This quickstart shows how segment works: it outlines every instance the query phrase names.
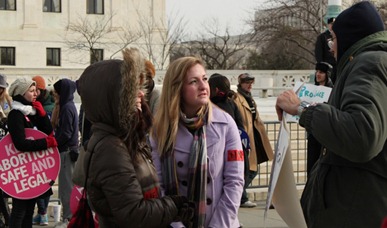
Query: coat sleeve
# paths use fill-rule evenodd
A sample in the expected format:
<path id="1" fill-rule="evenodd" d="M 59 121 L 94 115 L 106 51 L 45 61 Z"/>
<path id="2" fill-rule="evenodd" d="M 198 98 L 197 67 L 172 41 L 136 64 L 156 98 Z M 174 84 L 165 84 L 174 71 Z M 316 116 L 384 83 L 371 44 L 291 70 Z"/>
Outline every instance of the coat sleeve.
<path id="1" fill-rule="evenodd" d="M 326 104 L 321 104 L 314 107 L 309 107 L 301 117 L 299 122 L 320 142 L 329 150 L 342 157 L 353 162 L 366 162 L 377 156 L 382 149 L 387 139 L 387 107 L 386 103 L 387 91 L 387 55 L 381 56 L 373 53 L 365 56 L 359 61 L 353 60 L 345 73 L 349 75 L 344 82 L 339 79 L 338 83 L 345 83 L 342 91 L 332 92 L 332 102 L 337 103 L 336 107 Z M 341 92 L 341 97 L 336 97 L 340 94 Z"/>
<path id="2" fill-rule="evenodd" d="M 112 138 L 106 138 L 106 140 L 111 142 L 103 145 L 99 149 L 99 156 L 93 155 L 92 162 L 95 158 L 99 161 L 109 161 L 107 162 L 97 162 L 100 166 L 97 171 L 91 164 L 90 168 L 91 172 L 95 172 L 93 176 L 98 180 L 94 184 L 98 184 L 111 210 L 112 215 L 119 226 L 120 227 L 128 227 L 128 223 L 132 227 L 166 227 L 173 219 L 177 214 L 177 209 L 171 198 L 167 197 L 148 199 L 144 199 L 143 193 L 136 172 L 133 162 L 125 146 L 121 143 L 112 140 Z M 104 207 L 103 203 L 96 207 Z"/>
<path id="3" fill-rule="evenodd" d="M 74 113 L 69 110 L 71 109 L 63 109 L 63 112 L 61 109 L 59 124 L 60 125 L 56 127 L 55 137 L 57 141 L 58 144 L 58 148 L 63 149 L 72 137 L 74 133 L 74 125 L 73 123 L 75 118 L 77 118 Z"/>
<path id="4" fill-rule="evenodd" d="M 13 110 L 9 113 L 8 118 L 8 123 L 9 133 L 11 137 L 16 149 L 23 152 L 38 151 L 47 149 L 47 144 L 45 138 L 39 139 L 34 140 L 26 139 L 25 130 L 25 126 L 24 122 L 26 117 L 19 111 L 15 110 Z"/>
<path id="5" fill-rule="evenodd" d="M 228 121 L 227 130 L 224 135 L 225 139 L 224 155 L 223 184 L 223 193 L 212 217 L 208 227 L 234 227 L 238 216 L 238 212 L 244 184 L 244 159 L 241 141 L 237 127 L 233 120 Z"/>

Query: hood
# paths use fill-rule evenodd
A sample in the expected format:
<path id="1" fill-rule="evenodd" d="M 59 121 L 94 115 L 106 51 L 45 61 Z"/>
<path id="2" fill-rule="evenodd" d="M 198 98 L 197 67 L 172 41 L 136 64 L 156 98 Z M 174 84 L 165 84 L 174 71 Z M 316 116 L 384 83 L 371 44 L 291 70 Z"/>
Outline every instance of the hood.
<path id="1" fill-rule="evenodd" d="M 101 61 L 87 67 L 78 80 L 78 90 L 80 93 L 82 103 L 87 119 L 94 123 L 102 123 L 110 126 L 119 131 L 119 134 L 127 134 L 130 130 L 130 123 L 136 118 L 137 110 L 135 106 L 137 96 L 145 79 L 144 66 L 144 60 L 137 49 L 125 49 L 123 52 L 123 60 L 107 60 Z"/>
<path id="2" fill-rule="evenodd" d="M 336 36 L 337 48 L 337 62 L 339 62 L 341 58 L 347 50 L 357 42 L 362 39 L 374 33 L 379 32 L 384 30 L 384 26 L 383 21 L 374 5 L 367 1 L 363 1 L 354 5 L 340 13 L 336 19 L 334 23 L 332 28 Z"/>
<path id="3" fill-rule="evenodd" d="M 61 79 L 54 84 L 54 87 L 57 93 L 59 94 L 60 98 L 59 102 L 60 106 L 62 106 L 67 103 L 69 102 L 73 102 L 74 98 L 74 94 L 76 90 L 76 86 L 75 82 L 69 79 Z"/>

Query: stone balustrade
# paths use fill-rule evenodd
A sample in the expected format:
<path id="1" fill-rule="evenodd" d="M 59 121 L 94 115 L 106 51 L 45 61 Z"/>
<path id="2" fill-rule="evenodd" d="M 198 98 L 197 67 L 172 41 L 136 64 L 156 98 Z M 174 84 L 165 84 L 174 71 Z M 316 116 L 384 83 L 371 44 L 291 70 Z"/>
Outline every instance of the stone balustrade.
<path id="1" fill-rule="evenodd" d="M 310 78 L 310 75 L 314 73 L 314 70 L 208 70 L 207 73 L 209 77 L 214 73 L 219 73 L 228 77 L 233 89 L 235 90 L 238 83 L 238 74 L 247 73 L 255 77 L 255 82 L 253 86 L 253 96 L 258 97 L 277 96 L 280 92 L 293 87 L 296 81 L 309 82 Z M 14 79 L 18 77 L 32 77 L 36 75 L 40 75 L 46 79 L 46 85 L 51 86 L 58 80 L 62 78 L 68 78 L 74 80 L 78 79 L 84 69 L 77 69 L 37 68 L 10 68 L 0 68 L 0 73 L 7 75 L 7 81 L 10 85 Z M 164 70 L 158 70 L 154 79 L 158 89 L 161 88 L 166 71 Z"/>

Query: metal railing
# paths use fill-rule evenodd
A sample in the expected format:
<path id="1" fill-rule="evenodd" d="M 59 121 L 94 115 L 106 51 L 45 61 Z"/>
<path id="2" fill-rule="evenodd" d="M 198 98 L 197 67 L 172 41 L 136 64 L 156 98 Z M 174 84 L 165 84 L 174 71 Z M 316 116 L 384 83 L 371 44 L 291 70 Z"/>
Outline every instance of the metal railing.
<path id="1" fill-rule="evenodd" d="M 304 185 L 306 181 L 306 160 L 307 138 L 307 134 L 304 128 L 295 122 L 289 122 L 288 124 L 290 133 L 291 151 L 292 154 L 293 168 L 295 179 L 297 185 Z M 271 168 L 272 166 L 272 160 L 267 162 L 261 163 L 258 167 L 259 171 L 257 176 L 254 180 L 249 188 L 259 188 L 268 187 L 270 179 Z M 276 144 L 280 127 L 280 121 L 267 121 L 269 122 L 264 122 L 267 134 L 268 134 L 271 145 L 274 151 Z"/>

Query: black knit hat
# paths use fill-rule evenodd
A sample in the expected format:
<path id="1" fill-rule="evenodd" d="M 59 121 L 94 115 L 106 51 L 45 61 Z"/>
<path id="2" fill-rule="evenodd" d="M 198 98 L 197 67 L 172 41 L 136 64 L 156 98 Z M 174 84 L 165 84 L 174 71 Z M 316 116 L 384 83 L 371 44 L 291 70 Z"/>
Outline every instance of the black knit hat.
<path id="1" fill-rule="evenodd" d="M 333 30 L 336 36 L 337 48 L 337 61 L 341 60 L 340 59 L 347 50 L 358 41 L 374 33 L 384 30 L 384 26 L 383 21 L 374 5 L 367 1 L 362 1 L 354 5 L 340 13 L 336 19 L 333 25 Z"/>
<path id="2" fill-rule="evenodd" d="M 319 62 L 317 63 L 316 64 L 315 69 L 318 70 L 319 70 L 327 74 L 329 73 L 330 74 L 332 70 L 333 66 L 326 62 Z"/>

